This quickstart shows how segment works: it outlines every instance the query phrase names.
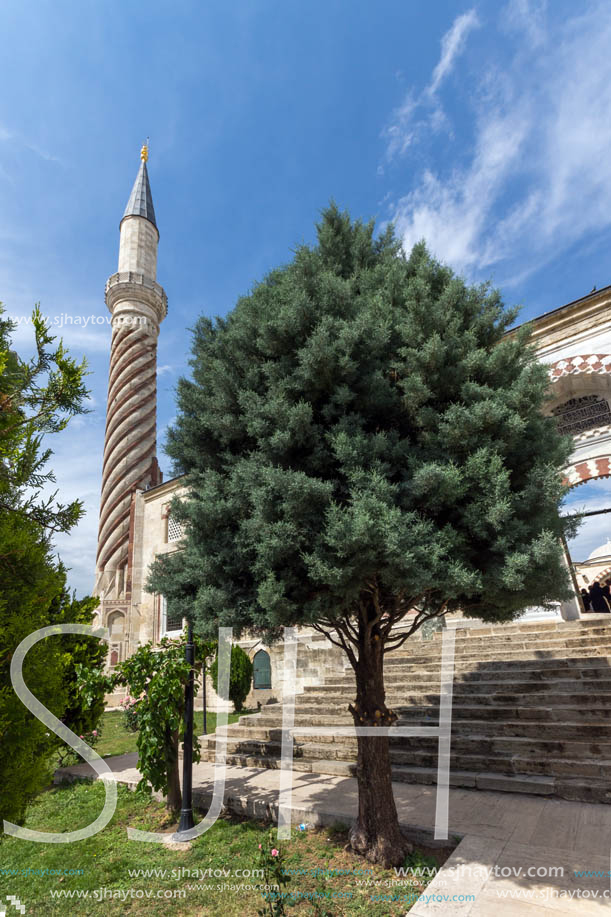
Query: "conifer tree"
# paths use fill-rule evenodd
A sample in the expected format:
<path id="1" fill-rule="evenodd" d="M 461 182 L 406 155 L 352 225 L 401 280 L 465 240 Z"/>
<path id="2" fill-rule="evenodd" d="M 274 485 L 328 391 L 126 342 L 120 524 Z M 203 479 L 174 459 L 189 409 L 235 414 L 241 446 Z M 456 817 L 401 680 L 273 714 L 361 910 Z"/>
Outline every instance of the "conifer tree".
<path id="1" fill-rule="evenodd" d="M 544 413 L 548 380 L 545 368 L 538 364 L 525 327 L 506 335 L 516 315 L 487 284 L 472 286 L 430 256 L 422 242 L 406 256 L 390 227 L 376 238 L 373 223 L 353 222 L 333 205 L 322 214 L 316 246 L 301 245 L 290 264 L 272 272 L 223 319 L 200 318 L 193 333 L 192 378 L 179 381 L 177 421 L 169 433 L 168 450 L 178 473 L 186 473 L 187 496 L 172 509 L 187 526 L 184 550 L 159 558 L 152 569 L 149 587 L 166 595 L 172 612 L 193 618 L 200 632 L 212 636 L 220 624 L 273 637 L 289 625 L 312 625 L 345 651 L 356 675 L 356 698 L 350 707 L 356 726 L 391 725 L 397 717 L 385 704 L 384 659 L 428 621 L 459 609 L 467 615 L 497 622 L 512 620 L 528 605 L 547 603 L 570 595 L 558 539 L 569 524 L 558 516 L 565 489 L 560 475 L 571 445 Z M 393 800 L 388 737 L 358 737 L 359 814 L 350 839 L 355 850 L 386 866 L 402 862 L 406 847 Z"/>
<path id="2" fill-rule="evenodd" d="M 58 346 L 37 306 L 32 316 L 36 352 L 33 358 L 25 361 L 13 350 L 11 337 L 15 324 L 5 317 L 0 303 L 0 775 L 0 821 L 22 822 L 28 803 L 51 777 L 53 753 L 61 743 L 23 704 L 15 692 L 10 677 L 10 663 L 16 648 L 24 638 L 41 627 L 70 620 L 85 620 L 97 599 L 74 600 L 66 591 L 66 571 L 52 549 L 51 533 L 68 531 L 77 523 L 83 512 L 81 502 L 57 503 L 55 494 L 44 497 L 42 488 L 55 479 L 47 464 L 52 452 L 41 447 L 45 435 L 63 430 L 72 416 L 86 412 L 85 365 L 72 359 L 60 341 Z M 107 650 L 102 647 L 81 648 L 74 660 L 71 650 L 80 647 L 77 640 L 56 637 L 40 642 L 29 652 L 24 665 L 24 678 L 31 692 L 57 716 L 73 715 L 68 681 L 73 661 L 94 664 Z"/>

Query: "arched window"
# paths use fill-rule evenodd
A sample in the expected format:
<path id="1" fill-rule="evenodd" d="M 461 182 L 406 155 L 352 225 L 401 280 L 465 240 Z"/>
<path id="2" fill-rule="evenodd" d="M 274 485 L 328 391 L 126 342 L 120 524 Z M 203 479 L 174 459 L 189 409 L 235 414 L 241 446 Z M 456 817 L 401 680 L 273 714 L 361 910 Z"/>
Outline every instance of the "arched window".
<path id="1" fill-rule="evenodd" d="M 115 611 L 109 615 L 107 625 L 111 635 L 115 635 L 122 634 L 124 630 L 124 621 L 125 623 L 124 614 L 120 611 Z"/>
<path id="2" fill-rule="evenodd" d="M 260 650 L 255 655 L 253 661 L 253 689 L 271 689 L 271 667 L 269 654 L 265 650 Z"/>

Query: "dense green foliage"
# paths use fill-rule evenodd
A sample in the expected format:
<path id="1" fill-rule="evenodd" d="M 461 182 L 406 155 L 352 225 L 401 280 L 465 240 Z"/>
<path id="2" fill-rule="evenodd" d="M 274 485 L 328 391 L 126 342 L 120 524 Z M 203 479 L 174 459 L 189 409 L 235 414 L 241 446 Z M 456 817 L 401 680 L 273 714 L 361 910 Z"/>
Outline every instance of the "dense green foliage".
<path id="1" fill-rule="evenodd" d="M 54 496 L 43 500 L 40 489 L 54 477 L 45 467 L 51 452 L 41 450 L 42 435 L 62 430 L 72 415 L 83 412 L 83 367 L 70 359 L 61 345 L 50 350 L 53 340 L 37 309 L 32 321 L 36 337 L 36 357 L 24 362 L 11 348 L 12 323 L 2 318 L 0 309 L 0 774 L 0 819 L 22 822 L 27 804 L 49 779 L 51 763 L 60 743 L 24 706 L 15 694 L 10 679 L 10 662 L 16 646 L 29 634 L 42 627 L 71 620 L 89 620 L 94 600 L 76 601 L 65 592 L 65 571 L 54 555 L 49 540 L 50 531 L 66 531 L 81 517 L 81 503 L 57 504 Z M 98 658 L 104 650 L 75 639 L 52 637 L 34 646 L 24 663 L 24 677 L 31 692 L 58 717 L 83 722 L 77 715 L 77 700 L 72 689 L 73 664 Z M 98 711 L 94 709 L 86 720 L 91 723 Z"/>
<path id="2" fill-rule="evenodd" d="M 63 655 L 63 685 L 66 703 L 60 720 L 78 736 L 82 736 L 91 746 L 98 743 L 101 733 L 100 723 L 105 709 L 105 696 L 111 688 L 111 683 L 103 673 L 108 651 L 108 643 L 95 637 L 74 635 L 65 635 L 60 638 Z M 91 625 L 99 602 L 98 597 L 86 597 L 79 601 L 65 591 L 59 603 L 61 623 L 77 623 Z M 68 761 L 73 756 L 80 761 L 79 757 L 65 745 L 62 761 Z"/>
<path id="3" fill-rule="evenodd" d="M 151 586 L 165 594 L 173 611 L 195 616 L 199 627 L 211 633 L 220 623 L 275 632 L 282 625 L 316 622 L 342 627 L 374 585 L 378 605 L 394 622 L 412 605 L 436 614 L 461 606 L 468 613 L 499 621 L 516 615 L 523 607 L 565 597 L 568 584 L 557 539 L 564 529 L 557 510 L 564 492 L 559 473 L 569 454 L 569 440 L 558 435 L 553 419 L 543 415 L 547 376 L 528 343 L 526 327 L 506 336 L 515 315 L 487 285 L 471 286 L 429 256 L 423 243 L 405 257 L 390 228 L 375 240 L 372 224 L 364 225 L 330 207 L 319 224 L 317 247 L 300 246 L 291 264 L 270 274 L 222 320 L 199 319 L 193 336 L 192 378 L 179 381 L 179 415 L 166 444 L 178 472 L 186 472 L 190 495 L 172 508 L 188 527 L 184 551 L 159 558 L 152 571 Z"/>
<path id="4" fill-rule="evenodd" d="M 24 638 L 37 629 L 51 623 L 51 608 L 64 589 L 65 575 L 56 563 L 45 539 L 31 520 L 24 518 L 19 525 L 6 513 L 0 514 L 0 668 L 0 817 L 19 824 L 23 819 L 27 804 L 48 781 L 51 773 L 51 755 L 58 744 L 48 734 L 48 728 L 30 713 L 14 692 L 10 679 L 10 662 L 13 651 Z M 31 691 L 53 713 L 61 715 L 65 701 L 61 645 L 58 638 L 50 638 L 35 646 L 29 653 L 24 665 L 24 678 Z"/>
<path id="5" fill-rule="evenodd" d="M 236 712 L 241 712 L 252 685 L 253 666 L 251 660 L 241 647 L 234 644 L 231 649 L 230 677 L 229 688 L 229 698 L 233 703 Z M 210 665 L 210 673 L 215 691 L 218 691 L 218 655 Z"/>

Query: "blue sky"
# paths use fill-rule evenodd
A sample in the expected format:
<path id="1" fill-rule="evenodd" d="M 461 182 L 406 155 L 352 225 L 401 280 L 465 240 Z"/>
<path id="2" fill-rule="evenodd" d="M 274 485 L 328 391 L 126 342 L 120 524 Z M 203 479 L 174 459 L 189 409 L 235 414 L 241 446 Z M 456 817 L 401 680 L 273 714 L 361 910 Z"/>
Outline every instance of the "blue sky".
<path id="1" fill-rule="evenodd" d="M 0 297 L 11 316 L 26 316 L 38 300 L 47 316 L 105 316 L 104 283 L 118 263 L 118 224 L 138 168 L 140 143 L 150 134 L 149 171 L 160 234 L 158 278 L 167 291 L 170 311 L 159 340 L 159 435 L 161 468 L 170 470 L 161 448 L 165 429 L 175 415 L 174 387 L 189 358 L 189 329 L 199 314 L 223 314 L 269 269 L 288 260 L 295 245 L 312 239 L 318 213 L 332 197 L 355 216 L 395 222 L 406 246 L 425 236 L 432 251 L 472 281 L 489 278 L 500 287 L 508 304 L 523 303 L 523 320 L 611 283 L 611 56 L 611 6 L 607 3 L 530 2 L 428 3 L 404 0 L 311 0 L 307 4 L 259 0 L 168 2 L 41 0 L 33 6 L 6 0 L 0 9 L 3 54 L 0 102 Z M 60 331 L 73 353 L 87 355 L 92 412 L 49 441 L 62 497 L 82 497 L 88 514 L 75 533 L 56 542 L 80 593 L 92 589 L 109 344 L 109 325 L 66 326 Z M 575 553 L 580 557 L 605 539 L 606 516 L 594 531 L 579 538 Z M 611 502 L 611 492 L 601 483 L 596 490 L 576 492 L 579 502 Z M 31 345 L 31 331 L 22 324 L 13 339 L 23 354 Z"/>

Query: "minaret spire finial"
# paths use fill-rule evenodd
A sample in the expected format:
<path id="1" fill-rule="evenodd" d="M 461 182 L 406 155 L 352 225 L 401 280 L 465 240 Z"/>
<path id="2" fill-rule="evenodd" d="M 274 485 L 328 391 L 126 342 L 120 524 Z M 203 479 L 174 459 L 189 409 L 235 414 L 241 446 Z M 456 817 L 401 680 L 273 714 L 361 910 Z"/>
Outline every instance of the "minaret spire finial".
<path id="1" fill-rule="evenodd" d="M 141 165 L 123 216 L 141 216 L 148 220 L 156 227 L 155 215 L 147 170 L 147 163 L 149 152 L 149 137 L 142 146 L 140 155 L 141 157 Z"/>

